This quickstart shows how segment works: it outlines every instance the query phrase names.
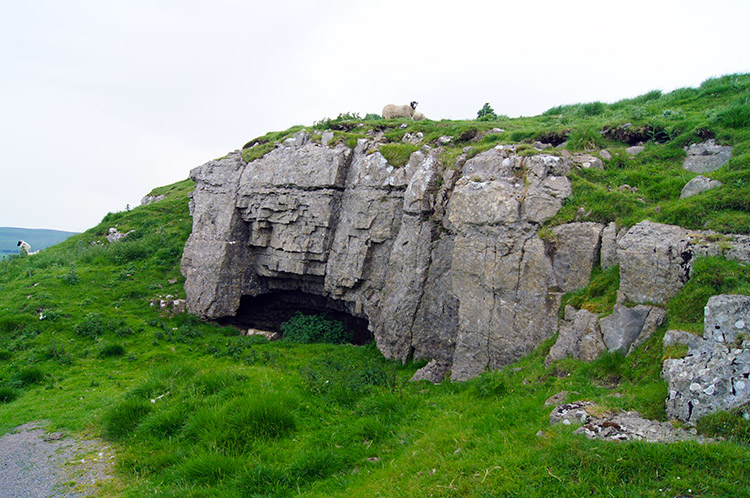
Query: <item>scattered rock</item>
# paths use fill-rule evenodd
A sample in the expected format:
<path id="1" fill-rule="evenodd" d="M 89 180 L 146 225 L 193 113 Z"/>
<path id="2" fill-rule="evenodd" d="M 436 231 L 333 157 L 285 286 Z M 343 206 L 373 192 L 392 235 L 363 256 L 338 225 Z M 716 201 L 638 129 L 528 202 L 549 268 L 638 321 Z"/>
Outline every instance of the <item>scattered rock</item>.
<path id="1" fill-rule="evenodd" d="M 592 155 L 586 154 L 574 154 L 571 159 L 578 165 L 583 169 L 587 169 L 591 168 L 603 170 L 604 166 L 602 160 Z"/>
<path id="2" fill-rule="evenodd" d="M 166 195 L 161 194 L 161 195 L 152 196 L 148 195 L 144 196 L 141 201 L 141 205 L 143 206 L 156 202 L 158 202 L 166 198 Z"/>
<path id="3" fill-rule="evenodd" d="M 608 269 L 619 264 L 617 256 L 617 228 L 615 222 L 610 222 L 602 231 L 601 239 L 600 264 L 603 269 Z"/>
<path id="4" fill-rule="evenodd" d="M 406 133 L 402 138 L 402 142 L 409 144 L 416 145 L 422 142 L 423 138 L 423 132 L 417 132 L 416 134 Z"/>
<path id="5" fill-rule="evenodd" d="M 750 401 L 750 296 L 738 295 L 718 295 L 710 298 L 705 308 L 704 334 L 702 338 L 695 336 L 689 338 L 677 333 L 670 334 L 669 340 L 687 339 L 689 350 L 685 358 L 664 360 L 662 375 L 670 386 L 666 406 L 668 415 L 688 423 L 693 423 L 706 414 L 732 409 Z"/>
<path id="6" fill-rule="evenodd" d="M 697 349 L 704 341 L 702 337 L 687 331 L 679 330 L 666 330 L 662 343 L 664 348 L 678 344 L 683 344 Z"/>
<path id="7" fill-rule="evenodd" d="M 627 184 L 624 184 L 619 186 L 617 190 L 621 192 L 628 192 L 635 193 L 639 192 L 637 187 L 633 187 Z"/>
<path id="8" fill-rule="evenodd" d="M 333 140 L 334 136 L 334 132 L 332 131 L 324 131 L 321 136 L 321 144 L 327 147 L 329 143 Z"/>
<path id="9" fill-rule="evenodd" d="M 108 231 L 106 238 L 110 243 L 115 243 L 120 241 L 129 235 L 133 230 L 123 233 L 119 232 L 117 228 L 111 227 Z"/>
<path id="10" fill-rule="evenodd" d="M 631 156 L 636 156 L 642 152 L 646 148 L 643 146 L 631 146 L 627 148 L 626 147 L 625 152 Z"/>
<path id="11" fill-rule="evenodd" d="M 721 146 L 716 144 L 715 140 L 711 139 L 707 141 L 697 144 L 693 144 L 685 148 L 687 155 L 683 163 L 683 168 L 696 173 L 710 173 L 715 171 L 727 163 L 732 156 L 732 147 L 728 146 Z"/>
<path id="12" fill-rule="evenodd" d="M 562 359 L 569 356 L 584 361 L 594 361 L 606 348 L 598 324 L 598 316 L 586 310 L 577 310 L 571 306 L 565 306 L 565 318 L 560 326 L 558 339 L 551 349 L 545 361 L 547 365 L 554 361 Z"/>
<path id="13" fill-rule="evenodd" d="M 182 299 L 172 299 L 170 295 L 166 298 L 154 299 L 150 301 L 150 307 L 157 307 L 161 310 L 169 310 L 173 313 L 183 313 L 187 311 L 187 307 L 186 300 Z"/>
<path id="14" fill-rule="evenodd" d="M 413 382 L 422 380 L 426 380 L 434 384 L 439 384 L 444 381 L 449 369 L 450 365 L 449 363 L 440 361 L 433 359 L 428 364 L 421 368 L 414 374 L 410 380 Z"/>
<path id="15" fill-rule="evenodd" d="M 627 411 L 608 414 L 603 417 L 590 417 L 584 425 L 574 432 L 578 434 L 583 434 L 590 439 L 597 439 L 611 441 L 642 441 L 654 443 L 667 443 L 683 441 L 696 441 L 701 443 L 710 442 L 711 440 L 702 436 L 697 436 L 682 428 L 675 428 L 670 422 L 661 422 L 643 418 L 637 411 Z"/>
<path id="16" fill-rule="evenodd" d="M 269 342 L 278 341 L 281 337 L 279 333 L 272 331 L 268 331 L 250 328 L 241 332 L 240 336 L 261 336 L 266 338 Z"/>
<path id="17" fill-rule="evenodd" d="M 605 149 L 604 149 L 599 152 L 601 159 L 609 161 L 613 157 L 609 151 Z"/>
<path id="18" fill-rule="evenodd" d="M 442 145 L 446 145 L 450 143 L 452 141 L 452 137 L 443 135 L 445 136 L 442 136 L 437 139 L 438 143 Z"/>
<path id="19" fill-rule="evenodd" d="M 564 404 L 556 407 L 550 414 L 550 424 L 553 425 L 560 423 L 564 425 L 576 425 L 585 424 L 588 420 L 590 415 L 585 407 L 589 407 L 594 406 L 594 403 L 590 401 L 576 401 L 576 402 Z"/>
<path id="20" fill-rule="evenodd" d="M 723 183 L 717 180 L 713 180 L 701 175 L 699 175 L 688 182 L 683 189 L 680 196 L 681 199 L 687 198 L 723 185 Z"/>

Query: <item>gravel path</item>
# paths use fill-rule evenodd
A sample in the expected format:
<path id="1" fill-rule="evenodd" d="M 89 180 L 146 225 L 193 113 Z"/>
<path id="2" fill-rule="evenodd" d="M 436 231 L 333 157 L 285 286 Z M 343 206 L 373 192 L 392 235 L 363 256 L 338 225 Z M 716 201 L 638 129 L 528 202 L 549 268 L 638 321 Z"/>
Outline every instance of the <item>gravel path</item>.
<path id="1" fill-rule="evenodd" d="M 114 457 L 110 448 L 100 441 L 90 440 L 80 440 L 62 433 L 47 433 L 44 429 L 44 424 L 40 422 L 32 422 L 18 427 L 0 438 L 0 498 L 59 498 L 64 497 L 79 498 L 96 495 L 97 484 L 110 478 Z"/>

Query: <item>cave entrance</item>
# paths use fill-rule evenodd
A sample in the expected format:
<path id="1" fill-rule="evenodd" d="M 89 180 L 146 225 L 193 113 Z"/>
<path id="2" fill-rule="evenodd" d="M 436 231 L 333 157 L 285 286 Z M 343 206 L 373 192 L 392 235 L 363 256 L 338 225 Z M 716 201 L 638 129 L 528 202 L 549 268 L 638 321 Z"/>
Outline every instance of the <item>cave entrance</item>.
<path id="1" fill-rule="evenodd" d="M 278 291 L 256 296 L 243 296 L 235 316 L 222 318 L 221 323 L 233 325 L 242 329 L 252 328 L 280 332 L 281 324 L 292 318 L 297 311 L 307 315 L 324 314 L 330 319 L 342 322 L 346 328 L 353 332 L 354 338 L 351 343 L 358 345 L 368 344 L 374 340 L 372 333 L 368 329 L 368 319 L 361 317 L 355 316 L 348 312 L 348 303 L 323 296 L 297 291 Z"/>

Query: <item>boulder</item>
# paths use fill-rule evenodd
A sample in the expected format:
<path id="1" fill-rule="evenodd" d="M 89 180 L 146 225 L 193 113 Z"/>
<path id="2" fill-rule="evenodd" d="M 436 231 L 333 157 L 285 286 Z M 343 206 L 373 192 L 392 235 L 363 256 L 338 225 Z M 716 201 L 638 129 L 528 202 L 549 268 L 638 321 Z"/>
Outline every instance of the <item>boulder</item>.
<path id="1" fill-rule="evenodd" d="M 421 368 L 414 374 L 410 380 L 413 382 L 422 380 L 426 380 L 434 384 L 439 384 L 444 381 L 448 372 L 450 365 L 447 363 L 432 359 L 428 364 Z"/>
<path id="2" fill-rule="evenodd" d="M 721 181 L 710 179 L 704 176 L 700 175 L 687 182 L 683 189 L 680 196 L 681 199 L 687 198 L 723 185 Z"/>
<path id="3" fill-rule="evenodd" d="M 601 244 L 601 236 L 604 226 L 601 224 L 590 222 L 571 223 L 554 227 L 552 231 L 555 237 L 550 252 L 552 256 L 553 268 L 558 287 L 564 292 L 575 291 L 588 285 L 593 266 L 598 262 Z"/>
<path id="4" fill-rule="evenodd" d="M 727 163 L 732 156 L 732 147 L 717 145 L 715 140 L 711 139 L 707 141 L 697 144 L 693 144 L 685 148 L 687 156 L 683 162 L 683 169 L 697 173 L 710 173 L 715 171 Z"/>
<path id="5" fill-rule="evenodd" d="M 643 146 L 631 146 L 627 148 L 626 147 L 625 152 L 631 156 L 635 156 L 641 153 L 646 148 Z"/>
<path id="6" fill-rule="evenodd" d="M 598 316 L 586 310 L 577 310 L 571 306 L 567 306 L 565 310 L 565 318 L 561 324 L 557 341 L 552 347 L 545 361 L 546 365 L 569 356 L 584 361 L 594 361 L 606 348 L 598 324 Z"/>
<path id="7" fill-rule="evenodd" d="M 617 243 L 617 256 L 620 266 L 620 283 L 619 302 L 627 300 L 637 303 L 651 303 L 664 306 L 682 287 L 690 277 L 692 253 L 688 231 L 678 226 L 659 224 L 644 220 L 631 228 Z"/>
<path id="8" fill-rule="evenodd" d="M 668 395 L 665 406 L 669 416 L 693 425 L 702 416 L 719 411 L 726 411 L 750 402 L 750 325 L 750 296 L 722 295 L 710 298 L 705 309 L 704 337 L 687 338 L 689 349 L 685 358 L 664 360 L 662 375 L 668 384 Z"/>
<path id="9" fill-rule="evenodd" d="M 603 170 L 604 166 L 602 160 L 599 158 L 589 154 L 574 154 L 571 159 L 577 165 L 581 168 L 586 169 L 592 168 L 597 169 Z"/>
<path id="10" fill-rule="evenodd" d="M 610 352 L 618 352 L 624 355 L 629 353 L 652 335 L 655 330 L 666 321 L 666 312 L 662 309 L 654 306 L 638 305 L 632 309 L 616 303 L 612 314 L 601 319 L 599 323 L 604 344 Z"/>

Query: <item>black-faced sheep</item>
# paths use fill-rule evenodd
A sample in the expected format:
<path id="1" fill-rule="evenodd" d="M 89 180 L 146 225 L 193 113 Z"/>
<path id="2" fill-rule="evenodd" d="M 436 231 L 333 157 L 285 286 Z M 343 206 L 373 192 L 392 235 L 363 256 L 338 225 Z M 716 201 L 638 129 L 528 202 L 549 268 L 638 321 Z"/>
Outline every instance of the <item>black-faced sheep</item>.
<path id="1" fill-rule="evenodd" d="M 30 245 L 26 242 L 22 240 L 19 240 L 17 244 L 19 248 L 19 253 L 22 255 L 33 255 L 38 253 L 40 251 L 33 251 L 32 253 Z"/>
<path id="2" fill-rule="evenodd" d="M 383 119 L 404 118 L 412 118 L 412 117 L 419 102 L 413 101 L 408 105 L 399 105 L 389 104 L 384 107 L 382 111 L 382 115 Z"/>

